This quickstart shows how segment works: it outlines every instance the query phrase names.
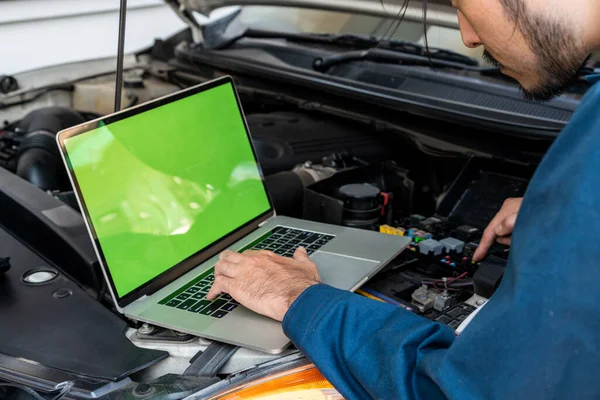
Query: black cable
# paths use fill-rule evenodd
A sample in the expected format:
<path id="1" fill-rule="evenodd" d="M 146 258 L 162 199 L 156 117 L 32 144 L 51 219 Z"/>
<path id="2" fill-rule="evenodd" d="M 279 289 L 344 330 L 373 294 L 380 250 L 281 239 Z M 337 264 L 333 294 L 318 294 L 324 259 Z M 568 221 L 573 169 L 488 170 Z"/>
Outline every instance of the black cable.
<path id="1" fill-rule="evenodd" d="M 423 281 L 422 277 L 419 277 L 411 275 L 405 272 L 401 272 L 399 275 L 403 278 L 414 284 L 421 285 L 422 281 Z"/>
<path id="2" fill-rule="evenodd" d="M 0 387 L 11 387 L 16 388 L 22 390 L 26 392 L 38 400 L 49 400 L 43 396 L 36 391 L 24 385 L 13 383 L 4 382 L 0 382 Z M 70 391 L 74 384 L 74 383 L 70 381 L 65 383 L 64 382 L 64 386 L 56 396 L 50 400 L 60 400 L 64 398 Z M 57 391 L 57 389 L 53 391 Z"/>
<path id="3" fill-rule="evenodd" d="M 116 78 L 115 101 L 114 110 L 115 112 L 120 111 L 121 107 L 121 99 L 123 84 L 124 45 L 125 39 L 126 15 L 127 4 L 127 0 L 121 0 L 120 4 L 119 25 L 118 44 L 117 63 Z"/>
<path id="4" fill-rule="evenodd" d="M 65 88 L 69 87 L 70 91 L 74 90 L 74 86 L 75 83 L 102 77 L 113 74 L 115 73 L 111 71 L 109 72 L 103 72 L 85 76 L 80 78 L 74 79 L 70 81 L 65 82 L 59 86 L 55 84 L 48 85 L 26 90 L 19 91 L 18 93 L 11 93 L 6 97 L 20 96 L 32 92 L 38 92 L 38 94 L 43 91 L 62 90 L 68 90 Z M 144 66 L 139 65 L 126 68 L 124 71 L 137 70 L 149 71 L 149 68 Z M 12 103 L 6 104 L 6 107 L 9 107 L 13 105 L 20 105 L 24 103 L 18 102 Z M 24 100 L 25 104 L 26 103 L 36 99 L 34 98 Z M 4 108 L 2 103 L 0 101 L 0 109 Z"/>
<path id="5" fill-rule="evenodd" d="M 442 290 L 447 289 L 453 291 L 458 291 L 463 290 L 472 286 L 473 286 L 473 282 L 471 281 L 464 281 L 466 282 L 462 282 L 450 283 L 446 285 L 445 286 L 443 282 L 435 282 L 433 283 L 433 287 L 439 290 Z"/>
<path id="6" fill-rule="evenodd" d="M 7 103 L 0 102 L 0 110 L 15 106 L 23 105 L 29 103 L 38 99 L 43 96 L 52 91 L 61 91 L 74 92 L 74 85 L 62 85 L 60 86 L 49 87 L 40 91 L 33 96 L 29 98 L 15 102 Z"/>
<path id="7" fill-rule="evenodd" d="M 42 397 L 39 393 L 32 389 L 23 385 L 18 384 L 6 383 L 0 383 L 0 387 L 11 387 L 20 389 L 26 392 L 38 400 L 47 400 L 46 398 Z M 61 399 L 59 398 L 60 399 L 55 399 L 57 400 Z"/>
<path id="8" fill-rule="evenodd" d="M 436 289 L 443 289 L 444 285 L 443 281 L 428 283 L 433 279 L 411 275 L 405 272 L 402 272 L 398 275 L 402 278 L 416 285 L 421 285 L 424 283 L 429 285 L 433 285 Z M 463 289 L 473 285 L 473 279 L 462 279 L 447 283 L 447 287 L 451 289 Z"/>
<path id="9" fill-rule="evenodd" d="M 172 76 L 169 77 L 165 79 L 168 83 L 171 83 L 177 86 L 181 89 L 185 89 L 190 85 L 187 85 L 181 81 L 179 79 Z"/>

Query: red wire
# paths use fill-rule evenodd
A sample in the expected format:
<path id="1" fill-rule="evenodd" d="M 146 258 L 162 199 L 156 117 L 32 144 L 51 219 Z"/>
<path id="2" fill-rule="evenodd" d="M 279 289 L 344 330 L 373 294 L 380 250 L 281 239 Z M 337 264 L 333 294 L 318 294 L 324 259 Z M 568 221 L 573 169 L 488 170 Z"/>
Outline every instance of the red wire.
<path id="1" fill-rule="evenodd" d="M 469 273 L 467 272 L 465 272 L 459 276 L 455 278 L 451 278 L 446 281 L 446 284 L 450 283 L 463 278 Z M 445 281 L 441 280 L 438 280 L 434 281 L 434 287 L 436 283 L 442 283 Z"/>
<path id="2" fill-rule="evenodd" d="M 458 280 L 463 278 L 469 273 L 465 272 L 459 276 L 455 278 L 450 279 L 448 282 L 455 282 L 453 281 Z"/>

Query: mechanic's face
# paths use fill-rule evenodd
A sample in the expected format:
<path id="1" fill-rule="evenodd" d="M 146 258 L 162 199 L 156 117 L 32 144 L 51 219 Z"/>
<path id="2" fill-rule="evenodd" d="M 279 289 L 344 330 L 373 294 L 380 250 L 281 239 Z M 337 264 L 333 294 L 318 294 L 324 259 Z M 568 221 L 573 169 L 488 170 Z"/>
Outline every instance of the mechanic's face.
<path id="1" fill-rule="evenodd" d="M 559 94 L 562 90 L 577 74 L 587 56 L 583 44 L 583 37 L 575 22 L 581 19 L 578 11 L 572 11 L 568 1 L 546 0 L 453 0 L 452 5 L 457 8 L 462 39 L 466 46 L 473 48 L 481 45 L 485 47 L 484 58 L 501 68 L 503 73 L 517 80 L 521 85 L 526 97 L 538 100 L 548 100 Z"/>

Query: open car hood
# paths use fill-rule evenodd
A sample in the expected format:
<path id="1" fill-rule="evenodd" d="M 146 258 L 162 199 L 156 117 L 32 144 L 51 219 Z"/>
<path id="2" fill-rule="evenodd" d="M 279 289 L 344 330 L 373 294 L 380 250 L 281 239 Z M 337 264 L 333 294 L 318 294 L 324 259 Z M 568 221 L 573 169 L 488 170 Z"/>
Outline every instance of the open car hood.
<path id="1" fill-rule="evenodd" d="M 268 6 L 301 8 L 342 12 L 382 17 L 388 17 L 395 18 L 404 13 L 404 19 L 414 21 L 423 21 L 423 1 L 410 1 L 406 9 L 402 8 L 402 3 L 390 0 L 375 0 L 164 0 L 181 16 L 187 12 L 198 12 L 208 17 L 215 9 L 232 6 Z M 453 28 L 459 28 L 455 9 L 450 4 L 448 0 L 430 0 L 428 6 L 428 23 Z"/>

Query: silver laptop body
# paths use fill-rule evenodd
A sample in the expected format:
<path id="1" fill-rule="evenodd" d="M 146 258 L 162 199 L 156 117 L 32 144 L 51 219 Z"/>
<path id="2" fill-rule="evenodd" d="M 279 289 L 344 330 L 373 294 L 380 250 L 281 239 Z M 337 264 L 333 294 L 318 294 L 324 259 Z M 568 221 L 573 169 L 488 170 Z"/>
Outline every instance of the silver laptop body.
<path id="1" fill-rule="evenodd" d="M 232 78 L 224 77 L 185 90 L 60 132 L 57 136 L 57 141 L 99 260 L 111 295 L 117 310 L 131 320 L 144 322 L 209 339 L 241 346 L 273 354 L 282 352 L 291 342 L 283 332 L 281 323 L 250 311 L 223 294 L 218 300 L 219 307 L 216 311 L 211 303 L 212 315 L 203 314 L 208 308 L 199 309 L 200 302 L 209 303 L 200 296 L 192 306 L 181 308 L 167 304 L 189 305 L 202 288 L 210 286 L 205 284 L 220 253 L 226 249 L 241 251 L 264 240 L 275 230 L 283 240 L 287 236 L 301 235 L 328 239 L 309 256 L 317 265 L 323 283 L 344 290 L 354 291 L 367 281 L 404 250 L 410 242 L 408 238 L 290 218 L 276 215 L 269 198 L 269 210 L 204 248 L 200 248 L 184 260 L 168 266 L 164 272 L 124 295 L 118 293 L 111 269 L 103 251 L 103 245 L 97 234 L 97 230 L 88 210 L 89 196 L 79 185 L 65 141 L 80 135 L 85 135 L 101 126 L 106 126 L 176 101 L 230 84 L 247 133 L 248 129 Z M 252 143 L 248 132 L 247 139 L 252 148 Z"/>

